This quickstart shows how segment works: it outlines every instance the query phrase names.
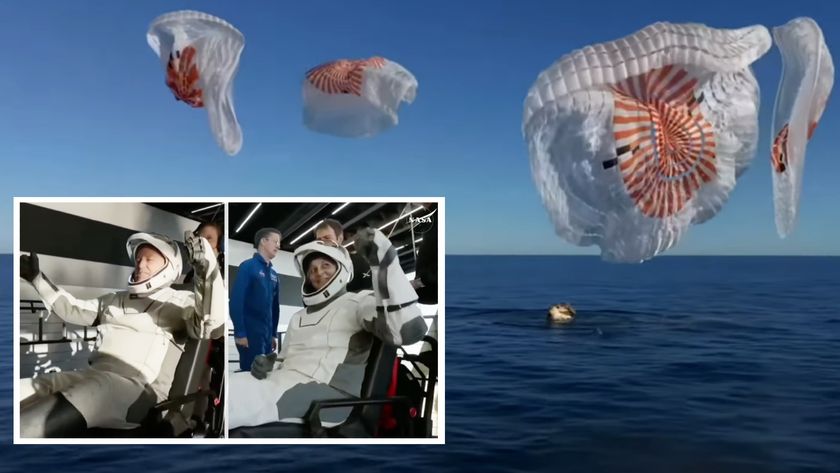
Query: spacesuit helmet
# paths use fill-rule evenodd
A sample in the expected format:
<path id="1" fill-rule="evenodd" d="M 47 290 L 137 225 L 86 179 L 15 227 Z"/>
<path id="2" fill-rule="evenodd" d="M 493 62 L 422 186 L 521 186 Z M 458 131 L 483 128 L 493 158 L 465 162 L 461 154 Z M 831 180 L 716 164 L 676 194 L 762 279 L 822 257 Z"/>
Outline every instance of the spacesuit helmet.
<path id="1" fill-rule="evenodd" d="M 298 247 L 294 253 L 294 261 L 299 272 L 303 277 L 303 282 L 301 288 L 301 293 L 304 305 L 310 306 L 326 302 L 339 295 L 346 286 L 353 278 L 353 265 L 349 253 L 346 249 L 331 242 L 317 240 Z M 317 257 L 325 257 L 333 262 L 336 266 L 336 272 L 326 284 L 319 289 L 315 289 L 310 282 L 307 274 L 309 264 Z"/>
<path id="2" fill-rule="evenodd" d="M 135 270 L 128 279 L 128 293 L 141 295 L 147 294 L 168 286 L 175 282 L 182 272 L 182 261 L 179 247 L 174 241 L 164 235 L 142 232 L 131 235 L 126 242 L 127 252 L 132 261 L 136 263 L 136 253 L 143 245 L 149 245 L 158 251 L 166 260 L 165 266 L 151 276 L 142 280 L 135 281 Z"/>

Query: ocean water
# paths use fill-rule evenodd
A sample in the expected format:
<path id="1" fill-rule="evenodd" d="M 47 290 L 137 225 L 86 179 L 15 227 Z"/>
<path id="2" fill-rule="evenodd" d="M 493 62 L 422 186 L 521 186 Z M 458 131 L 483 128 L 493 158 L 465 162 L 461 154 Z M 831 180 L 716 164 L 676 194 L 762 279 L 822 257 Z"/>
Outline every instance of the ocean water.
<path id="1" fill-rule="evenodd" d="M 591 257 L 447 257 L 446 324 L 446 446 L 197 446 L 161 447 L 85 446 L 11 446 L 12 370 L 11 259 L 0 258 L 0 331 L 3 343 L 0 423 L 4 426 L 1 471 L 52 469 L 102 472 L 141 464 L 150 470 L 183 472 L 216 470 L 273 471 L 394 471 L 711 472 L 840 472 L 840 258 L 770 257 L 663 257 L 642 265 L 612 265 Z M 555 326 L 545 320 L 547 306 L 561 302 L 573 303 L 579 316 L 571 325 Z"/>

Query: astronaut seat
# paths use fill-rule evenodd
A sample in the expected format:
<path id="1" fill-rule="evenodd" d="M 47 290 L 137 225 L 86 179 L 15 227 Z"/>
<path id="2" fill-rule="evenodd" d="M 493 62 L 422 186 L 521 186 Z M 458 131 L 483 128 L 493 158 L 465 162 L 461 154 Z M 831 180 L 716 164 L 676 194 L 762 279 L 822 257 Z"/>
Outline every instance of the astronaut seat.
<path id="1" fill-rule="evenodd" d="M 410 354 L 404 348 L 399 348 L 401 363 L 396 374 L 398 380 L 396 384 L 396 394 L 410 399 L 412 407 L 422 414 L 411 416 L 412 428 L 415 437 L 432 437 L 435 410 L 435 389 L 437 384 L 438 370 L 438 356 L 437 341 L 434 337 L 427 335 L 423 339 L 428 348 L 417 354 Z"/>
<path id="2" fill-rule="evenodd" d="M 304 417 L 302 424 L 283 422 L 274 422 L 257 426 L 235 428 L 230 431 L 230 438 L 291 438 L 314 437 L 355 438 L 377 437 L 384 406 L 393 406 L 393 411 L 398 419 L 398 427 L 404 430 L 400 436 L 412 437 L 412 424 L 410 420 L 411 400 L 403 396 L 389 396 L 388 392 L 392 382 L 395 364 L 398 360 L 396 348 L 374 339 L 368 359 L 362 384 L 361 395 L 358 399 L 327 399 L 313 401 Z M 353 407 L 351 413 L 345 422 L 333 427 L 326 427 L 321 424 L 319 411 L 337 407 Z"/>
<path id="3" fill-rule="evenodd" d="M 224 427 L 222 398 L 220 394 L 223 390 L 222 382 L 217 386 L 211 386 L 210 380 L 217 377 L 211 375 L 224 370 L 223 357 L 214 356 L 218 350 L 223 350 L 223 343 L 219 340 L 208 340 L 188 339 L 177 366 L 167 400 L 156 404 L 148 413 L 139 427 L 132 429 L 113 429 L 95 428 L 87 429 L 81 436 L 92 438 L 162 438 L 203 436 L 208 437 L 222 437 Z M 203 406 L 206 406 L 206 412 L 201 412 Z"/>

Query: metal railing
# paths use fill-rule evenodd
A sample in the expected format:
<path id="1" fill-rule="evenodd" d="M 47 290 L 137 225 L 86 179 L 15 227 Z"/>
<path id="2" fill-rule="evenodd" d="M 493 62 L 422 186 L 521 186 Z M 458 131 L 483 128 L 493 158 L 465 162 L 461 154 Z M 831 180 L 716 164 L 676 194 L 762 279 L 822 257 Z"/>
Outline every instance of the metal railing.
<path id="1" fill-rule="evenodd" d="M 97 336 L 88 336 L 88 327 L 83 327 L 83 336 L 81 339 L 77 338 L 67 338 L 67 324 L 62 321 L 62 337 L 58 339 L 44 339 L 44 319 L 43 312 L 48 312 L 48 310 L 42 301 L 38 300 L 20 300 L 20 313 L 29 312 L 35 314 L 39 314 L 38 323 L 38 330 L 36 340 L 30 341 L 23 341 L 19 342 L 21 346 L 26 346 L 44 344 L 48 344 L 65 343 L 77 341 L 88 342 L 96 342 Z"/>

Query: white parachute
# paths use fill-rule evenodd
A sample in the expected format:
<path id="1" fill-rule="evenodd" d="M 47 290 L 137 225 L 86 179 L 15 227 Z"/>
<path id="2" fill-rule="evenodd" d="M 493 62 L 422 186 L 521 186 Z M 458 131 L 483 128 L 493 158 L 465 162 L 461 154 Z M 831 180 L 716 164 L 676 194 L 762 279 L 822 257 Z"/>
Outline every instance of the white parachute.
<path id="1" fill-rule="evenodd" d="M 815 21 L 809 18 L 798 18 L 772 30 L 775 41 L 781 52 L 783 63 L 783 72 L 774 107 L 771 152 L 776 226 L 779 236 L 784 237 L 791 233 L 795 225 L 799 204 L 807 145 L 823 113 L 834 82 L 834 65 L 821 30 Z"/>
<path id="2" fill-rule="evenodd" d="M 749 66 L 771 48 L 770 32 L 761 25 L 737 29 L 716 29 L 698 24 L 655 23 L 623 39 L 584 47 L 563 57 L 539 75 L 524 103 L 523 134 L 528 144 L 533 178 L 559 236 L 579 246 L 599 245 L 604 260 L 635 263 L 649 259 L 675 245 L 691 225 L 711 219 L 724 205 L 738 178 L 754 157 L 758 138 L 759 88 Z"/>
<path id="3" fill-rule="evenodd" d="M 193 11 L 179 11 L 162 15 L 154 20 L 150 26 L 147 35 L 147 42 L 160 58 L 166 74 L 166 83 L 177 99 L 193 107 L 207 109 L 211 128 L 218 144 L 229 155 L 236 155 L 242 147 L 242 133 L 235 113 L 232 94 L 234 78 L 237 72 L 240 56 L 244 46 L 244 36 L 228 22 L 209 14 Z"/>
<path id="4" fill-rule="evenodd" d="M 412 103 L 416 96 L 418 84 L 414 76 L 398 63 L 379 57 L 360 60 L 338 60 L 320 65 L 308 71 L 303 82 L 303 98 L 304 102 L 303 117 L 304 124 L 313 131 L 344 137 L 370 137 L 396 125 L 398 121 L 398 110 L 402 102 Z"/>

